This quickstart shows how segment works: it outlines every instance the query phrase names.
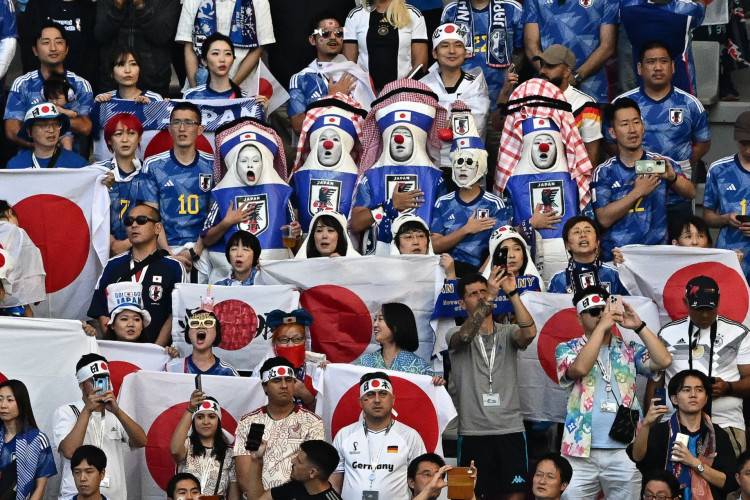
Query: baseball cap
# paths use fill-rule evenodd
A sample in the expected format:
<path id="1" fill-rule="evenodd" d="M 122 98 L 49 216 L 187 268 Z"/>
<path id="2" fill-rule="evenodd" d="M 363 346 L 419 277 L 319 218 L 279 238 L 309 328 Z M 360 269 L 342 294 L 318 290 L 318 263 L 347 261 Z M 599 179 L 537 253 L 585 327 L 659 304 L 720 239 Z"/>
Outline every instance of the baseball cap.
<path id="1" fill-rule="evenodd" d="M 719 287 L 715 280 L 706 276 L 698 276 L 693 278 L 687 283 L 685 295 L 687 299 L 689 307 L 694 309 L 699 308 L 715 308 L 718 306 L 720 295 Z"/>
<path id="2" fill-rule="evenodd" d="M 43 102 L 32 107 L 26 112 L 23 123 L 17 134 L 18 137 L 26 141 L 31 141 L 29 130 L 34 121 L 42 119 L 58 119 L 62 125 L 60 132 L 61 136 L 69 130 L 70 126 L 70 121 L 67 115 L 63 114 L 58 110 L 57 106 L 49 102 Z"/>
<path id="3" fill-rule="evenodd" d="M 750 140 L 750 111 L 745 111 L 738 116 L 735 122 L 734 129 L 734 140 L 741 141 L 746 140 Z"/>
<path id="4" fill-rule="evenodd" d="M 532 61 L 541 60 L 550 65 L 564 64 L 570 68 L 574 68 L 576 63 L 576 58 L 572 51 L 563 45 L 558 44 L 554 44 L 550 46 L 541 54 L 532 58 Z"/>

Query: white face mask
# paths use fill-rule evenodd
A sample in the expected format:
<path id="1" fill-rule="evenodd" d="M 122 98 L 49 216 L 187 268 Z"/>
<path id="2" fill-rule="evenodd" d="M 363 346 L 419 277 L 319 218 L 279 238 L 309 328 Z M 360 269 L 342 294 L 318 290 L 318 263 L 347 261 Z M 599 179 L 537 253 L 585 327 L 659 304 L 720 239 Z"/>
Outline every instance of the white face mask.
<path id="1" fill-rule="evenodd" d="M 263 168 L 262 156 L 259 150 L 254 146 L 245 146 L 239 153 L 237 159 L 237 164 L 236 168 L 239 177 L 242 182 L 249 186 L 255 186 L 259 183 Z"/>
<path id="2" fill-rule="evenodd" d="M 342 147 L 341 138 L 338 132 L 332 128 L 328 128 L 321 133 L 318 139 L 317 152 L 318 163 L 322 166 L 329 167 L 334 167 L 340 162 L 342 154 Z"/>
<path id="3" fill-rule="evenodd" d="M 463 188 L 471 186 L 476 182 L 478 175 L 478 160 L 470 154 L 459 153 L 453 162 L 452 169 L 452 176 L 454 181 L 458 186 Z"/>
<path id="4" fill-rule="evenodd" d="M 546 170 L 554 166 L 557 156 L 557 147 L 555 142 L 551 135 L 547 134 L 539 134 L 534 138 L 532 146 L 532 162 L 537 168 Z"/>
<path id="5" fill-rule="evenodd" d="M 414 150 L 414 142 L 412 133 L 408 128 L 401 126 L 395 128 L 391 135 L 390 142 L 390 156 L 394 161 L 405 162 L 411 158 Z"/>

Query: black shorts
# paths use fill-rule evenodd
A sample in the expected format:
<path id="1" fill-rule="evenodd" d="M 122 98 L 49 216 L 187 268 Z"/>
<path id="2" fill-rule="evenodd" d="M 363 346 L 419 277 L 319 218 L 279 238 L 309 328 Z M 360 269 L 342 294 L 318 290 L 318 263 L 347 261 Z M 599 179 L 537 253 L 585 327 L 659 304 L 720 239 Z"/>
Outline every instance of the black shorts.
<path id="1" fill-rule="evenodd" d="M 458 464 L 463 467 L 468 467 L 473 459 L 478 470 L 477 484 L 475 490 L 478 498 L 485 496 L 490 499 L 500 493 L 524 492 L 529 490 L 530 484 L 528 476 L 528 458 L 525 431 L 502 435 L 470 436 L 458 436 Z"/>

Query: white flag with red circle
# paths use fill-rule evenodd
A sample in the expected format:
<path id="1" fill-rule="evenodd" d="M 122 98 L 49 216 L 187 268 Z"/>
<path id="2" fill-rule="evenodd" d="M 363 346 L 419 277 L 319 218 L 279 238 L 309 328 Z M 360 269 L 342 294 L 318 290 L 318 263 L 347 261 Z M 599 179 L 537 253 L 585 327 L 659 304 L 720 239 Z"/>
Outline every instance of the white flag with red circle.
<path id="1" fill-rule="evenodd" d="M 429 321 L 444 280 L 444 271 L 439 266 L 439 256 L 410 255 L 391 257 L 370 256 L 335 258 L 319 258 L 262 262 L 262 269 L 255 283 L 268 284 L 290 284 L 303 289 L 300 298 L 301 306 L 312 314 L 314 321 L 310 327 L 311 345 L 313 351 L 326 354 L 328 360 L 341 363 L 352 362 L 365 352 L 373 352 L 381 347 L 373 339 L 372 319 L 383 303 L 398 302 L 408 305 L 414 314 L 419 335 L 419 347 L 415 354 L 429 361 L 432 355 L 436 336 Z"/>
<path id="2" fill-rule="evenodd" d="M 44 267 L 41 252 L 35 245 L 25 230 L 9 222 L 0 221 L 0 248 L 9 254 L 13 262 L 13 269 L 7 278 L 11 283 L 11 290 L 5 290 L 6 294 L 0 303 L 0 307 L 12 307 L 31 304 L 45 300 L 46 296 Z M 0 267 L 4 266 L 1 258 L 0 258 Z"/>
<path id="3" fill-rule="evenodd" d="M 288 312 L 298 308 L 300 294 L 291 285 L 234 287 L 212 285 L 210 289 L 210 294 L 214 301 L 214 311 L 221 325 L 222 340 L 218 347 L 214 347 L 213 351 L 216 356 L 229 363 L 237 370 L 249 371 L 266 358 L 271 349 L 271 331 L 266 327 L 265 316 L 273 310 L 278 309 Z M 208 286 L 195 284 L 177 284 L 172 295 L 173 314 L 172 323 L 172 336 L 174 345 L 180 352 L 182 357 L 192 353 L 192 346 L 185 341 L 185 321 L 187 311 L 200 307 L 202 298 L 206 297 Z"/>
<path id="4" fill-rule="evenodd" d="M 259 60 L 255 70 L 245 79 L 242 90 L 246 90 L 249 96 L 263 95 L 268 98 L 269 102 L 268 110 L 266 114 L 269 115 L 287 101 L 290 97 L 288 93 L 273 75 L 263 62 Z"/>
<path id="5" fill-rule="evenodd" d="M 572 295 L 540 292 L 526 292 L 520 297 L 537 325 L 537 336 L 525 350 L 518 353 L 518 380 L 522 411 L 525 420 L 540 422 L 564 422 L 569 390 L 559 386 L 556 369 L 555 350 L 558 345 L 583 335 L 583 327 L 578 323 L 576 310 L 572 303 Z M 657 307 L 652 300 L 644 297 L 626 296 L 622 299 L 633 307 L 642 320 L 646 322 L 653 333 L 657 333 L 660 327 Z M 639 336 L 632 330 L 616 326 L 613 331 L 626 341 L 633 341 L 643 344 Z M 637 394 L 642 395 L 642 390 L 645 386 L 645 379 L 639 376 L 637 383 Z"/>
<path id="6" fill-rule="evenodd" d="M 125 376 L 138 370 L 155 371 L 164 371 L 164 367 L 169 358 L 164 347 L 154 344 L 116 341 L 98 340 L 100 354 L 105 357 L 108 362 L 113 391 L 117 397 Z"/>
<path id="7" fill-rule="evenodd" d="M 54 168 L 49 169 L 0 170 L 0 199 L 5 199 L 12 205 L 18 216 L 19 224 L 28 234 L 41 253 L 46 273 L 46 300 L 31 307 L 37 317 L 77 319 L 88 319 L 86 315 L 97 280 L 109 257 L 109 210 L 110 200 L 107 188 L 101 182 L 107 173 L 106 169 L 94 166 L 77 169 Z"/>
<path id="8" fill-rule="evenodd" d="M 177 472 L 169 450 L 169 444 L 174 430 L 186 409 L 191 395 L 195 388 L 195 375 L 142 371 L 138 371 L 126 376 L 121 387 L 118 401 L 121 409 L 140 425 L 147 434 L 148 443 L 145 449 L 125 453 L 126 473 L 128 480 L 128 499 L 164 500 L 167 481 Z M 241 416 L 266 404 L 266 398 L 259 378 L 234 377 L 202 375 L 201 380 L 204 393 L 217 399 L 221 407 L 221 426 L 227 432 L 233 436 Z"/>
<path id="9" fill-rule="evenodd" d="M 662 325 L 688 315 L 687 309 L 683 302 L 687 282 L 694 277 L 704 275 L 713 278 L 719 286 L 721 297 L 719 304 L 719 314 L 750 327 L 748 285 L 735 252 L 730 250 L 663 245 L 659 246 L 629 245 L 620 249 L 625 259 L 624 263 L 618 265 L 621 281 L 631 294 L 641 295 L 652 298 L 658 305 Z"/>
<path id="10" fill-rule="evenodd" d="M 442 455 L 442 434 L 448 424 L 457 414 L 452 400 L 443 386 L 432 385 L 432 377 L 388 370 L 381 370 L 387 373 L 392 383 L 393 393 L 395 397 L 394 408 L 397 414 L 396 420 L 416 430 L 422 438 L 427 451 Z M 332 442 L 336 435 L 342 428 L 359 420 L 361 414 L 359 381 L 362 375 L 380 370 L 347 364 L 333 363 L 315 372 L 314 387 L 318 390 L 316 410 L 323 420 L 326 432 L 326 439 Z"/>

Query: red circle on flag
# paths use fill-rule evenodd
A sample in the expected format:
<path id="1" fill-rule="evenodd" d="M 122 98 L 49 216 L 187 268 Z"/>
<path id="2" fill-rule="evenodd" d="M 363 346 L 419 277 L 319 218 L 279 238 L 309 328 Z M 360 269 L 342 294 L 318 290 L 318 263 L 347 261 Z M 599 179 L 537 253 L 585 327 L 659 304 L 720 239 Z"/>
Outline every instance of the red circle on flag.
<path id="1" fill-rule="evenodd" d="M 333 123 L 335 122 L 335 118 L 334 117 L 330 117 L 329 120 L 329 122 Z"/>
<path id="2" fill-rule="evenodd" d="M 445 26 L 447 27 L 443 30 L 447 33 L 453 33 L 455 31 L 455 27 L 450 25 L 449 26 Z"/>
<path id="3" fill-rule="evenodd" d="M 380 386 L 380 382 L 377 380 L 373 380 L 371 383 L 371 387 L 376 388 Z"/>
<path id="4" fill-rule="evenodd" d="M 372 325 L 369 310 L 361 298 L 351 291 L 343 287 L 334 285 L 321 285 L 302 291 L 300 298 L 300 306 L 312 314 L 314 321 L 310 327 L 311 345 L 313 351 L 325 354 L 330 362 L 339 363 L 349 363 L 359 357 L 365 350 L 370 343 L 372 335 Z"/>
<path id="5" fill-rule="evenodd" d="M 712 277 L 719 286 L 721 297 L 718 309 L 719 314 L 737 322 L 742 323 L 747 315 L 750 301 L 748 295 L 748 289 L 741 275 L 726 265 L 716 262 L 703 262 L 687 266 L 677 271 L 667 280 L 663 290 L 663 304 L 670 318 L 674 320 L 685 317 L 688 313 L 683 301 L 687 283 L 690 279 L 702 275 Z"/>
<path id="6" fill-rule="evenodd" d="M 8 379 L 1 371 L 0 373 L 0 383 L 2 383 L 8 380 Z"/>
<path id="7" fill-rule="evenodd" d="M 53 293 L 63 289 L 75 281 L 83 270 L 89 257 L 90 237 L 88 223 L 81 208 L 73 202 L 63 197 L 51 194 L 39 194 L 30 196 L 16 203 L 13 207 L 18 216 L 19 226 L 26 230 L 33 242 L 40 250 L 46 275 L 46 293 Z"/>
<path id="8" fill-rule="evenodd" d="M 259 78 L 259 89 L 258 93 L 264 96 L 270 100 L 273 95 L 274 91 L 273 86 L 267 79 L 263 78 Z"/>
<path id="9" fill-rule="evenodd" d="M 233 299 L 222 301 L 215 305 L 214 312 L 221 323 L 222 335 L 222 340 L 218 347 L 225 350 L 238 350 L 243 348 L 250 344 L 257 334 L 258 320 L 257 316 L 253 308 L 248 304 L 239 300 Z"/>
<path id="10" fill-rule="evenodd" d="M 146 159 L 157 154 L 168 151 L 173 148 L 174 144 L 173 139 L 168 130 L 161 130 L 153 136 L 153 138 L 149 141 L 144 153 L 144 159 Z M 197 137 L 196 144 L 197 149 L 209 154 L 214 154 L 213 148 L 207 138 L 202 134 Z"/>
<path id="11" fill-rule="evenodd" d="M 2 253 L 0 253 L 0 267 L 3 267 L 5 264 L 6 259 Z"/>
<path id="12" fill-rule="evenodd" d="M 286 369 L 282 367 L 280 367 L 277 371 L 278 375 L 283 376 L 287 375 L 286 374 Z"/>
<path id="13" fill-rule="evenodd" d="M 110 380 L 112 384 L 112 389 L 115 395 L 118 396 L 124 378 L 129 374 L 141 370 L 140 366 L 124 361 L 120 361 L 114 360 L 109 362 L 108 368 L 103 363 L 103 368 L 109 370 L 110 374 Z"/>
<path id="14" fill-rule="evenodd" d="M 153 422 L 147 432 L 148 443 L 145 449 L 146 463 L 152 477 L 159 487 L 165 490 L 168 482 L 175 473 L 175 466 L 169 450 L 170 443 L 174 430 L 188 406 L 189 402 L 183 402 L 175 405 L 162 412 Z M 236 431 L 237 423 L 231 414 L 222 408 L 221 413 L 221 427 L 232 434 Z"/>
<path id="15" fill-rule="evenodd" d="M 439 431 L 437 413 L 433 404 L 425 392 L 412 382 L 396 376 L 390 375 L 395 397 L 394 408 L 398 414 L 397 420 L 402 423 L 416 430 L 421 435 L 427 452 L 434 452 L 441 437 Z M 341 398 L 334 411 L 331 421 L 331 429 L 332 439 L 344 427 L 358 421 L 361 411 L 359 404 L 359 384 L 356 384 L 346 391 Z"/>
<path id="16" fill-rule="evenodd" d="M 402 113 L 398 116 L 403 119 L 404 118 L 406 118 L 406 114 L 404 113 Z"/>
<path id="17" fill-rule="evenodd" d="M 211 408 L 211 403 L 208 401 L 204 401 L 202 404 L 202 408 L 209 409 Z"/>
<path id="18" fill-rule="evenodd" d="M 600 297 L 598 296 L 593 296 L 591 300 L 593 304 L 594 303 L 599 303 L 600 299 Z"/>

